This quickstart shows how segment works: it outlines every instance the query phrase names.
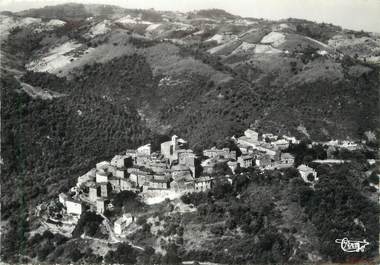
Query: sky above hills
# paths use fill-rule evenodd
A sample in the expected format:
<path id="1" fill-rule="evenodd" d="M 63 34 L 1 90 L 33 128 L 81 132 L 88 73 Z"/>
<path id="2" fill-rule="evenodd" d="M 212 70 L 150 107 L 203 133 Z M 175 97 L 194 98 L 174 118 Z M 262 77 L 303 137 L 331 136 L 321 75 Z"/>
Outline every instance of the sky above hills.
<path id="1" fill-rule="evenodd" d="M 189 11 L 201 9 L 216 8 L 223 9 L 229 12 L 240 16 L 271 19 L 294 18 L 301 18 L 319 22 L 332 23 L 350 29 L 370 31 L 380 33 L 380 0 L 68 0 L 0 0 L 0 10 L 18 11 L 30 8 L 36 8 L 51 5 L 60 4 L 68 2 L 108 4 L 117 5 L 128 8 L 153 8 L 158 10 Z"/>

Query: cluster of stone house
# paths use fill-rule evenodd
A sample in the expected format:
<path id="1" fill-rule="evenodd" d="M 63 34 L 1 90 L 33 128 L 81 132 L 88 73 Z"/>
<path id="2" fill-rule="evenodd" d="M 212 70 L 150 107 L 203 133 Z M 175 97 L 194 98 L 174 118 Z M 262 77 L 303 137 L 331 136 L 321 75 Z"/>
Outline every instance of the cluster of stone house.
<path id="1" fill-rule="evenodd" d="M 210 158 L 218 158 L 218 157 L 227 159 L 232 160 L 236 160 L 237 156 L 236 155 L 236 151 L 232 151 L 228 148 L 218 149 L 215 147 L 210 148 L 212 149 L 207 149 L 203 151 L 203 156 Z"/>
<path id="2" fill-rule="evenodd" d="M 295 158 L 292 154 L 284 152 L 291 144 L 299 144 L 300 141 L 293 137 L 289 137 L 284 135 L 280 140 L 278 136 L 271 134 L 262 134 L 260 138 L 258 133 L 253 130 L 249 129 L 244 132 L 244 135 L 238 138 L 233 138 L 236 142 L 242 154 L 237 160 L 237 163 L 242 167 L 250 167 L 254 165 L 258 166 L 261 169 L 269 170 L 287 168 L 294 166 Z M 297 168 L 303 180 L 308 183 L 314 183 L 318 181 L 317 172 L 312 168 L 305 165 L 299 165 Z"/>
<path id="3" fill-rule="evenodd" d="M 278 169 L 294 166 L 294 157 L 284 151 L 294 139 L 279 138 L 271 134 L 264 134 L 260 137 L 254 130 L 247 129 L 242 136 L 234 139 L 242 154 L 238 158 L 236 151 L 225 148 L 219 149 L 215 147 L 204 150 L 202 156 L 197 156 L 187 145 L 186 141 L 173 135 L 170 141 L 163 142 L 160 147 L 160 151 L 153 152 L 150 144 L 143 145 L 134 150 L 126 150 L 125 154 L 113 157 L 111 161 L 104 161 L 97 163 L 95 168 L 78 178 L 76 188 L 79 192 L 75 200 L 61 193 L 59 199 L 67 209 L 67 213 L 80 214 L 83 210 L 82 202 L 87 202 L 96 212 L 103 213 L 109 206 L 109 197 L 111 192 L 119 192 L 128 190 L 140 193 L 163 194 L 167 191 L 186 192 L 206 191 L 212 187 L 214 181 L 213 176 L 216 164 L 225 163 L 235 175 L 236 168 L 246 168 L 257 166 L 261 169 Z M 309 174 L 314 172 L 308 172 L 304 166 L 299 169 L 302 177 L 305 181 L 310 179 Z M 202 172 L 197 172 L 196 168 L 200 168 Z"/>
<path id="4" fill-rule="evenodd" d="M 97 212 L 102 213 L 106 210 L 109 202 L 109 196 L 111 192 L 120 192 L 126 190 L 137 192 L 148 193 L 152 191 L 156 194 L 162 191 L 166 191 L 171 190 L 179 192 L 190 191 L 202 191 L 211 188 L 210 178 L 205 177 L 197 178 L 195 170 L 196 156 L 192 150 L 187 148 L 187 142 L 174 135 L 171 140 L 161 144 L 161 148 L 159 152 L 153 152 L 149 143 L 134 150 L 127 150 L 124 155 L 117 155 L 110 161 L 103 161 L 96 164 L 96 167 L 78 178 L 76 188 L 81 191 L 81 199 L 89 204 Z M 70 202 L 63 205 L 68 205 L 67 212 L 74 214 L 80 214 L 84 207 L 80 208 L 81 203 L 78 199 L 78 207 L 72 208 Z M 221 151 L 226 154 L 233 156 L 228 150 L 220 150 L 214 149 L 215 152 Z M 67 195 L 61 194 L 66 197 L 69 202 Z"/>
<path id="5" fill-rule="evenodd" d="M 299 143 L 295 138 L 283 136 L 280 140 L 278 136 L 271 134 L 265 134 L 259 135 L 259 133 L 251 129 L 247 129 L 242 136 L 237 138 L 233 137 L 242 154 L 241 156 L 237 158 L 237 163 L 241 167 L 245 168 L 253 166 L 257 166 L 261 169 L 265 169 L 269 170 L 274 169 L 278 169 L 292 167 L 294 163 L 294 156 L 289 153 L 283 152 L 289 147 L 290 143 Z"/>

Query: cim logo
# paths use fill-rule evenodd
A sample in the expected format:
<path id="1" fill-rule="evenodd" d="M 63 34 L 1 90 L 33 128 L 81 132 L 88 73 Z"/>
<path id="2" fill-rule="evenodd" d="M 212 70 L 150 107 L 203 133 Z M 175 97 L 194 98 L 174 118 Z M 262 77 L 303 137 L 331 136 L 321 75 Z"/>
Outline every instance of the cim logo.
<path id="1" fill-rule="evenodd" d="M 369 241 L 368 243 L 365 239 L 362 241 L 354 241 L 348 239 L 348 238 L 345 238 L 341 239 L 336 239 L 335 242 L 340 244 L 341 248 L 344 252 L 364 252 L 366 246 L 369 245 Z"/>

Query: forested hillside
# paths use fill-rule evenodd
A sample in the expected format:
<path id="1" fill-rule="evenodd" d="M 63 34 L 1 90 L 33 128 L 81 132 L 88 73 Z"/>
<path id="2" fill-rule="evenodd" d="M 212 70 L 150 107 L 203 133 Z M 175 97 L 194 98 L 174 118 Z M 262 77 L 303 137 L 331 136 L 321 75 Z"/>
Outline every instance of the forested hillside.
<path id="1" fill-rule="evenodd" d="M 339 139 L 367 140 L 365 135 L 379 134 L 380 36 L 374 33 L 351 31 L 329 24 L 296 19 L 276 21 L 239 17 L 218 9 L 204 10 L 185 13 L 149 10 L 134 10 L 102 5 L 67 4 L 23 11 L 18 13 L 4 12 L 0 13 L 1 55 L 1 213 L 5 226 L 3 250 L 5 260 L 15 262 L 36 245 L 40 248 L 41 261 L 45 260 L 52 243 L 61 245 L 55 253 L 63 261 L 78 261 L 81 257 L 70 241 L 47 234 L 43 239 L 26 239 L 34 223 L 30 216 L 36 205 L 73 186 L 75 179 L 99 162 L 131 148 L 151 142 L 155 149 L 171 133 L 189 141 L 190 147 L 198 151 L 241 133 L 252 124 L 260 132 L 290 135 L 308 141 Z M 199 213 L 183 220 L 190 228 L 179 233 L 184 241 L 179 249 L 171 248 L 168 255 L 153 257 L 169 263 L 172 252 L 176 263 L 179 258 L 213 261 L 278 263 L 303 260 L 308 251 L 314 251 L 328 260 L 342 260 L 338 254 L 322 244 L 324 237 L 337 237 L 345 229 L 360 238 L 378 232 L 372 215 L 348 209 L 366 209 L 373 212 L 378 209 L 345 177 L 355 178 L 355 174 L 344 168 L 334 168 L 331 173 L 321 168 L 321 183 L 312 189 L 295 181 L 294 172 L 270 174 L 260 175 L 256 172 L 246 172 L 229 184 L 219 186 L 209 193 L 182 199 L 187 203 L 194 203 Z M 200 223 L 212 240 L 200 242 L 214 251 L 201 251 L 191 239 Z M 307 229 L 309 244 L 296 255 L 290 251 L 296 247 L 294 236 L 307 237 L 300 229 Z M 350 214 L 366 223 L 368 233 L 349 226 L 354 220 L 343 220 L 341 216 Z M 283 217 L 288 224 L 286 204 L 291 205 L 289 211 L 303 212 L 296 218 L 294 227 L 279 225 Z M 132 252 L 129 246 L 121 246 L 108 254 L 107 260 L 114 263 L 125 249 Z M 150 258 L 149 249 L 142 255 L 133 252 L 132 260 L 142 263 L 158 261 Z M 233 255 L 226 254 L 223 249 L 234 244 Z M 363 254 L 362 259 L 371 256 L 376 246 L 371 246 L 369 254 Z M 99 261 L 99 257 L 89 255 L 92 259 L 86 261 Z M 233 219 L 234 215 L 243 215 L 242 219 Z M 274 198 L 267 196 L 268 192 L 276 194 Z M 145 224 L 144 232 L 151 237 Z"/>
<path id="2" fill-rule="evenodd" d="M 28 73 L 30 80 L 37 79 L 33 75 L 43 71 L 66 78 L 72 82 L 69 87 L 78 87 L 97 95 L 106 96 L 120 108 L 121 104 L 133 105 L 150 129 L 160 134 L 177 133 L 189 139 L 192 145 L 208 145 L 217 140 L 239 132 L 253 123 L 259 130 L 317 140 L 340 138 L 361 139 L 366 131 L 374 132 L 379 122 L 377 111 L 379 106 L 378 91 L 380 84 L 379 69 L 375 62 L 380 45 L 377 35 L 348 31 L 330 24 L 317 24 L 304 20 L 290 19 L 277 22 L 238 17 L 216 9 L 189 13 L 183 16 L 175 13 L 150 10 L 131 10 L 110 6 L 71 4 L 26 11 L 11 17 L 18 26 L 9 29 L 9 35 L 2 48 L 9 61 L 1 67 L 7 71 L 15 69 L 22 75 L 25 68 L 34 73 Z M 366 45 L 367 57 L 362 52 L 358 55 L 342 51 L 338 47 L 344 39 L 369 38 Z M 25 26 L 22 19 L 27 16 L 33 16 L 41 20 Z M 51 78 L 43 81 L 44 87 L 55 91 L 55 84 L 49 84 Z M 53 18 L 62 20 L 53 28 L 48 20 Z"/>
<path id="3" fill-rule="evenodd" d="M 20 89 L 18 82 L 11 77 L 1 77 L 2 113 L 1 125 L 2 131 L 1 137 L 2 159 L 3 163 L 1 168 L 2 182 L 2 219 L 10 221 L 12 232 L 17 226 L 20 230 L 20 224 L 26 216 L 16 213 L 28 213 L 37 203 L 56 196 L 59 192 L 66 191 L 75 183 L 75 178 L 89 170 L 95 163 L 105 159 L 109 159 L 114 155 L 122 152 L 128 147 L 136 147 L 152 140 L 154 136 L 144 125 L 136 111 L 127 105 L 122 108 L 118 108 L 100 96 L 88 95 L 84 92 L 79 92 L 75 95 L 70 94 L 62 98 L 51 100 L 32 99 Z M 22 237 L 28 230 L 26 223 L 25 231 L 20 231 L 16 234 L 10 233 L 12 239 L 19 243 L 23 241 Z M 14 255 L 12 251 L 6 255 Z"/>
<path id="4" fill-rule="evenodd" d="M 208 193 L 195 193 L 181 197 L 184 202 L 195 204 L 199 212 L 190 216 L 184 216 L 179 222 L 184 228 L 183 236 L 185 243 L 177 253 L 185 253 L 184 259 L 192 259 L 236 264 L 251 263 L 281 263 L 286 262 L 303 263 L 307 259 L 311 260 L 318 257 L 318 252 L 323 256 L 323 260 L 330 260 L 334 262 L 361 262 L 375 256 L 378 248 L 377 244 L 371 246 L 363 253 L 343 253 L 334 240 L 344 235 L 350 238 L 366 238 L 375 242 L 379 231 L 377 214 L 378 208 L 375 202 L 371 202 L 356 189 L 348 180 L 352 175 L 353 168 L 346 165 L 329 168 L 323 165 L 316 168 L 322 181 L 312 188 L 299 179 L 298 172 L 291 169 L 280 172 L 268 172 L 262 173 L 253 171 L 245 172 L 234 177 L 232 183 L 220 183 Z M 200 223 L 204 229 L 199 231 Z"/>

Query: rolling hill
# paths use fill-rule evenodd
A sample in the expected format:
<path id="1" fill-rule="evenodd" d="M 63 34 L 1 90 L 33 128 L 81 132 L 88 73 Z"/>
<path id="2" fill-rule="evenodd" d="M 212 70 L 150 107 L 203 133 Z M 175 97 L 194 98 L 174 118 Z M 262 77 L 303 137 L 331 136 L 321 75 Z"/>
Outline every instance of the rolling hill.
<path id="1" fill-rule="evenodd" d="M 14 58 L 22 50 L 24 56 L 15 60 L 11 59 L 1 67 L 22 71 L 45 72 L 77 82 L 81 82 L 95 93 L 107 91 L 118 100 L 136 102 L 142 116 L 153 130 L 164 133 L 175 132 L 190 138 L 193 144 L 208 144 L 200 139 L 201 134 L 212 141 L 236 133 L 254 123 L 259 129 L 305 137 L 297 128 L 304 127 L 312 139 L 347 138 L 360 139 L 365 131 L 374 131 L 378 122 L 377 112 L 379 79 L 377 64 L 380 47 L 379 38 L 376 34 L 350 31 L 330 24 L 318 24 L 304 20 L 292 19 L 280 21 L 269 21 L 238 17 L 218 9 L 195 11 L 187 14 L 149 10 L 130 10 L 113 6 L 69 4 L 25 11 L 14 14 L 2 15 L 3 27 L 10 35 L 3 48 L 4 58 Z M 130 56 L 139 56 L 144 65 L 142 69 L 135 69 L 135 74 L 146 80 L 148 88 L 138 91 L 138 81 L 131 89 L 136 91 L 131 93 L 126 87 L 124 96 L 119 90 L 127 85 L 126 74 L 133 78 L 133 73 L 125 74 L 129 67 L 120 68 Z M 213 122 L 219 129 L 215 137 L 201 126 Z M 204 114 L 195 119 L 191 116 L 197 111 Z M 186 124 L 194 124 L 194 129 L 186 128 Z M 12 66 L 16 61 L 23 61 L 17 66 Z"/>

